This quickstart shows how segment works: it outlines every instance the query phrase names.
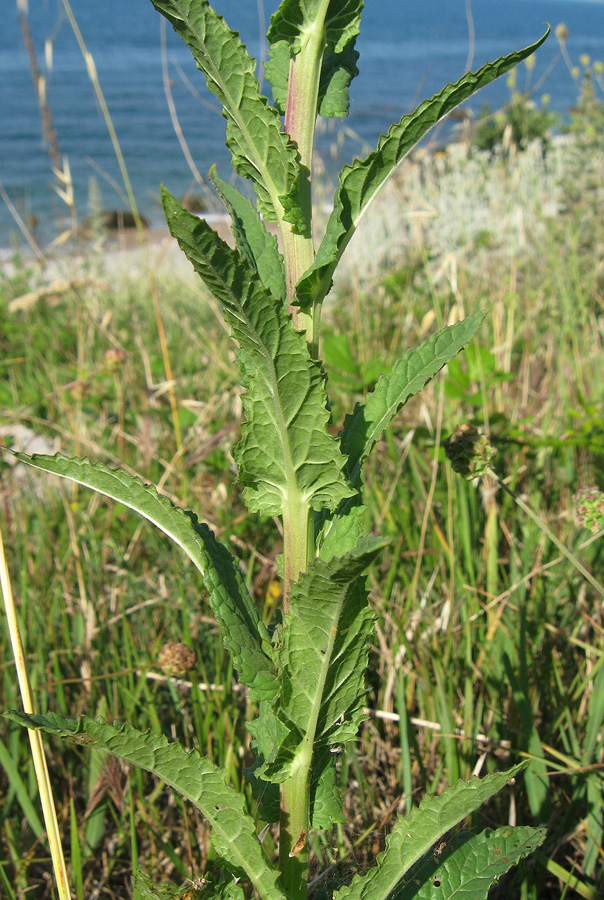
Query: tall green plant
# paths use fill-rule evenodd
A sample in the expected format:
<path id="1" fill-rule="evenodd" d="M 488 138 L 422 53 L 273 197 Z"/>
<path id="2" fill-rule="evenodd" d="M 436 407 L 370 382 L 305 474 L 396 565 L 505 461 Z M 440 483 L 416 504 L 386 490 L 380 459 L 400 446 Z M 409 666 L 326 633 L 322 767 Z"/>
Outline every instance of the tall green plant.
<path id="1" fill-rule="evenodd" d="M 350 81 L 358 74 L 356 45 L 363 0 L 283 0 L 270 21 L 266 75 L 272 87 L 274 107 L 260 92 L 253 58 L 207 0 L 151 0 L 188 45 L 210 89 L 222 103 L 234 171 L 254 185 L 255 204 L 212 172 L 211 178 L 231 215 L 236 248 L 229 247 L 206 222 L 191 215 L 164 188 L 162 196 L 169 229 L 219 304 L 238 347 L 245 413 L 241 439 L 234 453 L 249 510 L 283 519 L 283 619 L 271 634 L 263 624 L 236 561 L 208 527 L 129 474 L 84 460 L 18 454 L 27 463 L 91 488 L 139 512 L 172 538 L 200 570 L 226 646 L 257 713 L 248 724 L 256 758 L 254 776 L 263 799 L 257 818 L 279 822 L 279 861 L 275 865 L 265 854 L 244 797 L 225 783 L 223 772 L 199 754 L 125 725 L 10 712 L 12 719 L 80 743 L 93 744 L 153 773 L 197 806 L 211 826 L 214 846 L 231 876 L 214 893 L 242 899 L 241 876 L 263 900 L 303 900 L 307 893 L 309 831 L 344 821 L 336 767 L 337 749 L 355 739 L 363 717 L 367 647 L 375 619 L 368 605 L 364 574 L 385 543 L 367 532 L 363 502 L 365 461 L 394 416 L 476 334 L 484 315 L 476 313 L 403 354 L 346 417 L 338 438 L 330 434 L 326 377 L 319 358 L 321 309 L 342 255 L 372 200 L 405 156 L 445 114 L 532 53 L 546 39 L 467 74 L 391 126 L 372 153 L 342 169 L 328 226 L 315 252 L 312 201 L 312 155 L 317 115 L 343 117 L 348 113 Z M 459 783 L 437 798 L 428 798 L 397 822 L 374 868 L 337 891 L 338 900 L 385 900 L 390 897 L 451 897 L 463 888 L 465 898 L 484 898 L 494 880 L 544 840 L 541 829 L 513 828 L 456 837 L 441 854 L 423 859 L 433 846 L 515 776 L 521 765 L 507 772 Z M 160 897 L 151 880 L 141 875 L 136 882 L 142 897 Z M 280 245 L 267 229 L 266 222 L 278 225 Z"/>

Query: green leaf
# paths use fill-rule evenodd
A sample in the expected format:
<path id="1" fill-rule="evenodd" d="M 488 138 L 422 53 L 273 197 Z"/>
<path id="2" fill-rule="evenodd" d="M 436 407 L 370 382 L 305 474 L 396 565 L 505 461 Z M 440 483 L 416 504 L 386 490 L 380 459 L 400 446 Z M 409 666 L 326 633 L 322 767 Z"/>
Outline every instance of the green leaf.
<path id="1" fill-rule="evenodd" d="M 284 262 L 279 250 L 276 236 L 269 233 L 252 202 L 231 185 L 223 181 L 218 175 L 215 166 L 210 169 L 209 177 L 228 210 L 231 218 L 232 228 L 237 247 L 241 255 L 246 257 L 256 270 L 263 286 L 269 290 L 274 298 L 284 300 L 287 296 Z"/>
<path id="2" fill-rule="evenodd" d="M 84 717 L 73 721 L 49 712 L 48 716 L 28 715 L 15 710 L 5 714 L 7 718 L 29 728 L 36 728 L 76 743 L 103 748 L 118 758 L 150 772 L 191 802 L 208 821 L 212 829 L 212 840 L 219 855 L 225 859 L 236 874 L 245 874 L 263 899 L 270 900 L 286 900 L 277 883 L 278 873 L 270 865 L 257 838 L 254 821 L 245 810 L 244 796 L 225 784 L 223 769 L 218 769 L 195 750 L 187 751 L 179 743 L 171 743 L 163 736 L 140 732 L 127 724 L 114 725 Z"/>
<path id="3" fill-rule="evenodd" d="M 286 42 L 290 49 L 290 56 L 295 56 L 316 27 L 316 21 L 319 14 L 325 6 L 325 0 L 283 0 L 273 15 L 267 36 L 270 47 L 282 41 Z M 360 27 L 363 0 L 331 0 L 325 13 L 324 36 L 326 53 L 341 53 L 348 43 L 358 35 Z"/>
<path id="4" fill-rule="evenodd" d="M 281 692 L 273 707 L 274 715 L 287 727 L 287 736 L 263 766 L 262 777 L 279 783 L 288 778 L 300 747 L 313 747 L 313 767 L 321 752 L 332 746 L 354 739 L 364 715 L 365 677 L 368 655 L 367 641 L 374 625 L 374 615 L 368 606 L 365 580 L 361 574 L 387 542 L 381 539 L 367 537 L 347 556 L 327 563 L 322 560 L 313 561 L 306 572 L 292 588 L 289 611 L 279 632 L 280 647 L 275 649 L 275 656 L 280 669 Z"/>
<path id="5" fill-rule="evenodd" d="M 435 334 L 417 348 L 409 350 L 393 364 L 389 371 L 380 376 L 374 390 L 368 394 L 364 403 L 358 403 L 352 413 L 346 416 L 341 434 L 341 449 L 348 456 L 347 473 L 352 484 L 357 487 L 361 484 L 362 467 L 372 449 L 389 423 L 410 397 L 419 392 L 431 378 L 459 352 L 463 349 L 477 331 L 485 317 L 486 312 L 477 312 Z"/>
<path id="6" fill-rule="evenodd" d="M 544 841 L 547 833 L 546 829 L 529 827 L 512 827 L 508 826 L 494 831 L 488 829 L 475 835 L 465 832 L 455 835 L 447 844 L 440 857 L 432 855 L 414 866 L 407 877 L 390 896 L 390 900 L 473 900 L 486 900 L 491 886 L 506 872 L 522 859 L 535 851 Z"/>
<path id="7" fill-rule="evenodd" d="M 346 821 L 346 816 L 343 809 L 342 798 L 338 783 L 338 779 L 336 765 L 337 755 L 324 748 L 313 756 L 313 764 L 311 772 L 310 795 L 310 814 L 311 828 L 329 830 L 337 823 L 342 823 Z"/>
<path id="8" fill-rule="evenodd" d="M 355 39 L 353 38 L 341 53 L 328 53 L 323 56 L 318 94 L 318 115 L 327 118 L 336 117 L 345 118 L 349 111 L 349 87 L 352 80 L 358 73 L 357 63 L 359 55 L 355 48 Z M 281 114 L 285 114 L 287 98 L 290 61 L 289 46 L 284 40 L 269 48 L 269 56 L 265 68 L 265 76 L 272 86 L 273 101 Z"/>
<path id="9" fill-rule="evenodd" d="M 93 464 L 85 459 L 71 459 L 60 455 L 50 456 L 15 453 L 16 458 L 30 465 L 86 486 L 134 510 L 154 524 L 183 549 L 202 575 L 215 616 L 221 626 L 224 644 L 231 654 L 240 678 L 255 698 L 272 697 L 277 689 L 274 667 L 262 646 L 269 647 L 268 635 L 243 579 L 241 572 L 228 550 L 218 541 L 207 525 L 199 522 L 193 512 L 176 507 L 165 497 L 160 496 L 153 485 L 146 485 L 139 479 L 120 469 L 114 470 L 98 463 Z"/>
<path id="10" fill-rule="evenodd" d="M 531 46 L 485 65 L 475 73 L 469 73 L 428 100 L 424 101 L 413 113 L 403 116 L 399 123 L 392 125 L 387 134 L 379 139 L 377 149 L 361 161 L 357 160 L 342 169 L 334 200 L 334 207 L 323 239 L 318 249 L 315 261 L 297 285 L 296 302 L 303 308 L 322 300 L 330 288 L 332 277 L 338 262 L 357 228 L 363 215 L 386 181 L 409 152 L 437 122 L 479 90 L 532 54 L 546 39 L 550 31 L 549 27 L 544 36 Z"/>
<path id="11" fill-rule="evenodd" d="M 324 508 L 335 509 L 341 500 L 352 493 L 343 475 L 345 461 L 334 438 L 327 431 L 328 415 L 324 376 L 318 364 L 311 359 L 303 334 L 296 332 L 289 311 L 265 289 L 250 264 L 222 241 L 206 222 L 188 213 L 165 189 L 162 196 L 170 230 L 205 283 L 220 303 L 226 320 L 240 346 L 239 359 L 248 392 L 242 396 L 247 418 L 242 427 L 242 438 L 234 452 L 245 488 L 244 495 L 249 510 L 276 516 L 295 503 L 317 510 Z"/>
<path id="12" fill-rule="evenodd" d="M 326 561 L 336 557 L 341 557 L 350 552 L 367 533 L 366 521 L 367 517 L 367 509 L 362 503 L 360 493 L 354 497 L 345 499 L 333 514 L 325 516 L 320 530 L 317 536 L 316 543 L 319 557 Z"/>
<path id="13" fill-rule="evenodd" d="M 141 900 L 211 900 L 244 900 L 245 894 L 241 885 L 233 879 L 215 884 L 209 873 L 204 873 L 203 880 L 199 881 L 199 887 L 193 882 L 188 882 L 181 886 L 166 884 L 155 885 L 151 878 L 138 869 L 133 875 L 133 888 L 139 892 Z"/>
<path id="14" fill-rule="evenodd" d="M 156 9 L 166 17 L 191 50 L 198 68 L 203 72 L 208 88 L 221 102 L 227 123 L 227 145 L 231 151 L 233 167 L 240 175 L 252 179 L 257 195 L 259 211 L 271 222 L 285 218 L 303 232 L 307 224 L 300 220 L 297 198 L 299 170 L 296 148 L 282 130 L 278 113 L 260 93 L 255 73 L 256 61 L 250 57 L 236 32 L 230 30 L 223 18 L 214 11 L 207 0 L 151 0 Z"/>
<path id="15" fill-rule="evenodd" d="M 322 66 L 319 90 L 318 114 L 324 118 L 338 117 L 343 119 L 348 115 L 350 102 L 349 91 L 351 81 L 359 72 L 357 65 L 359 53 L 355 48 L 355 38 L 353 38 L 340 53 L 329 53 L 324 56 Z"/>
<path id="16" fill-rule="evenodd" d="M 528 764 L 524 761 L 506 772 L 493 774 L 482 779 L 474 777 L 467 782 L 461 781 L 449 788 L 439 797 L 427 797 L 405 817 L 400 817 L 386 841 L 385 850 L 377 856 L 376 865 L 364 875 L 356 875 L 350 884 L 334 893 L 334 900 L 385 900 L 391 896 L 406 874 L 443 836 L 504 787 Z"/>

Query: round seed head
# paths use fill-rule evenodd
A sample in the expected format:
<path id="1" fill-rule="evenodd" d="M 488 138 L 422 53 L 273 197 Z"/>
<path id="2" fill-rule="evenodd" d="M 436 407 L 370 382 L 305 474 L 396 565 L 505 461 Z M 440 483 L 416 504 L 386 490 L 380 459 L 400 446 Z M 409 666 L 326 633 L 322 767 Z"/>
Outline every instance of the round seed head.
<path id="1" fill-rule="evenodd" d="M 444 443 L 445 452 L 454 470 L 469 480 L 482 476 L 487 471 L 496 452 L 485 435 L 480 432 L 475 426 L 466 423 L 460 426 Z"/>
<path id="2" fill-rule="evenodd" d="M 157 664 L 163 673 L 172 677 L 183 677 L 195 667 L 196 661 L 195 652 L 189 647 L 183 643 L 175 642 L 167 642 L 160 650 L 157 659 Z"/>

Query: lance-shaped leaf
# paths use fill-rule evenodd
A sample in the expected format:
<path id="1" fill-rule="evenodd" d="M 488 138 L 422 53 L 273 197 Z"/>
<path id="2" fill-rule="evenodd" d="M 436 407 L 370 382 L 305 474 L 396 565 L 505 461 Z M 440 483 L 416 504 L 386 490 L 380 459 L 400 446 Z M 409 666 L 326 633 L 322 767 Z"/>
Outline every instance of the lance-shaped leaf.
<path id="1" fill-rule="evenodd" d="M 240 346 L 239 357 L 247 389 L 243 397 L 247 418 L 242 427 L 242 438 L 234 453 L 245 488 L 244 495 L 249 509 L 269 515 L 280 515 L 286 505 L 301 504 L 314 509 L 335 509 L 341 500 L 352 493 L 343 475 L 344 460 L 337 443 L 327 430 L 328 414 L 324 375 L 309 354 L 304 336 L 296 331 L 288 310 L 264 288 L 252 266 L 216 234 L 207 223 L 188 213 L 165 189 L 162 196 L 170 230 L 196 270 L 221 305 L 224 316 Z"/>
<path id="2" fill-rule="evenodd" d="M 287 726 L 288 735 L 264 767 L 261 775 L 267 780 L 281 782 L 290 774 L 293 761 L 300 748 L 313 748 L 313 764 L 321 760 L 319 754 L 331 745 L 354 739 L 364 715 L 365 677 L 368 655 L 367 642 L 374 624 L 374 615 L 367 603 L 365 580 L 361 575 L 387 541 L 369 537 L 363 540 L 351 554 L 327 563 L 317 558 L 291 590 L 289 613 L 285 617 L 280 633 L 281 647 L 275 651 L 281 690 L 273 712 Z"/>
<path id="3" fill-rule="evenodd" d="M 14 455 L 23 462 L 88 487 L 134 510 L 154 524 L 183 549 L 202 575 L 213 612 L 221 626 L 224 644 L 230 653 L 242 683 L 250 688 L 251 695 L 257 699 L 274 696 L 277 688 L 274 667 L 263 647 L 270 647 L 269 637 L 247 588 L 241 572 L 228 550 L 218 541 L 207 525 L 199 522 L 193 512 L 176 507 L 165 497 L 160 496 L 153 485 L 147 484 L 121 469 L 112 470 L 99 463 L 91 463 L 85 459 L 72 459 L 62 456 L 30 455 L 19 453 Z"/>
<path id="4" fill-rule="evenodd" d="M 454 84 L 449 84 L 439 93 L 422 103 L 413 113 L 403 116 L 399 123 L 392 125 L 387 135 L 380 137 L 377 149 L 361 161 L 357 160 L 342 169 L 334 200 L 334 207 L 314 263 L 300 281 L 297 288 L 296 301 L 303 308 L 324 298 L 330 288 L 332 277 L 338 262 L 369 206 L 389 177 L 409 152 L 436 123 L 479 90 L 532 54 L 549 35 L 549 27 L 544 36 L 533 45 L 487 64 L 476 72 L 465 75 Z"/>
<path id="5" fill-rule="evenodd" d="M 467 782 L 460 781 L 437 797 L 426 797 L 406 817 L 400 817 L 387 839 L 384 851 L 378 855 L 376 865 L 364 875 L 356 875 L 350 883 L 334 893 L 334 900 L 385 900 L 390 897 L 406 874 L 448 831 L 456 826 L 495 794 L 504 788 L 528 764 L 524 761 L 506 772 L 493 774 L 481 779 L 474 777 Z"/>
<path id="6" fill-rule="evenodd" d="M 208 821 L 212 829 L 212 840 L 216 850 L 236 874 L 245 874 L 264 900 L 284 900 L 284 895 L 278 884 L 278 873 L 270 865 L 257 838 L 254 821 L 245 809 L 244 796 L 225 784 L 224 770 L 217 768 L 195 750 L 187 751 L 179 743 L 171 743 L 163 736 L 140 732 L 127 724 L 114 725 L 84 717 L 72 721 L 52 713 L 45 716 L 29 715 L 16 711 L 5 713 L 8 718 L 26 727 L 39 729 L 76 743 L 95 746 L 111 753 L 118 758 L 150 772 L 191 802 Z"/>
<path id="7" fill-rule="evenodd" d="M 545 828 L 507 826 L 494 831 L 488 829 L 476 835 L 464 832 L 453 836 L 440 853 L 432 854 L 413 867 L 405 879 L 390 896 L 390 900 L 451 900 L 462 897 L 466 900 L 487 900 L 490 888 L 500 877 L 522 859 L 531 854 L 544 842 L 547 832 Z"/>
<path id="8" fill-rule="evenodd" d="M 355 37 L 340 53 L 328 53 L 323 56 L 318 94 L 318 115 L 327 118 L 334 117 L 345 118 L 349 111 L 349 89 L 351 81 L 358 73 L 357 63 L 359 55 L 355 48 Z M 289 45 L 283 41 L 270 48 L 268 60 L 265 67 L 265 76 L 272 86 L 273 100 L 280 113 L 285 114 L 287 98 L 290 61 Z"/>
<path id="9" fill-rule="evenodd" d="M 214 165 L 209 174 L 210 180 L 220 195 L 230 214 L 236 245 L 241 255 L 246 257 L 257 271 L 260 281 L 276 299 L 284 299 L 287 295 L 284 262 L 279 250 L 276 236 L 270 234 L 252 202 L 233 186 L 224 182 L 218 175 Z"/>
<path id="10" fill-rule="evenodd" d="M 409 350 L 393 364 L 389 371 L 380 376 L 374 390 L 368 394 L 364 403 L 358 403 L 352 413 L 346 416 L 341 434 L 341 449 L 348 456 L 347 473 L 352 485 L 360 487 L 362 467 L 372 449 L 389 423 L 410 397 L 419 392 L 437 373 L 446 364 L 465 347 L 481 325 L 486 313 L 477 312 L 450 327 L 446 327 L 431 337 L 417 348 Z"/>
<path id="11" fill-rule="evenodd" d="M 282 130 L 278 113 L 260 93 L 255 73 L 256 61 L 250 57 L 236 32 L 230 30 L 223 18 L 213 10 L 208 0 L 151 0 L 156 9 L 166 17 L 191 50 L 198 68 L 203 72 L 208 88 L 221 102 L 227 123 L 227 145 L 231 151 L 233 166 L 239 174 L 252 180 L 257 193 L 259 208 L 269 221 L 286 219 L 303 231 L 306 225 L 299 218 L 297 187 L 299 172 L 296 148 Z"/>

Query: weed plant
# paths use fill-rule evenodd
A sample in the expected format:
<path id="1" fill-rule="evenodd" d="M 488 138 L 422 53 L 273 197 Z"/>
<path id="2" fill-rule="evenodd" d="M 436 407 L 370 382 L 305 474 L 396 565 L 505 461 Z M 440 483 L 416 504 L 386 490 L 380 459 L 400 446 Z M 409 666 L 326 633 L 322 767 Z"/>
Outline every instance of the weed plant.
<path id="1" fill-rule="evenodd" d="M 485 426 L 498 422 L 499 470 L 546 508 L 567 512 L 579 462 L 596 472 L 601 447 L 593 412 L 580 447 L 556 428 L 584 393 L 591 398 L 603 388 L 588 363 L 581 365 L 568 342 L 561 342 L 562 357 L 552 355 L 559 333 L 537 343 L 550 307 L 526 254 L 501 289 L 501 266 L 482 274 L 497 299 L 488 345 L 407 406 L 379 442 L 380 454 L 368 462 L 364 500 L 371 528 L 393 538 L 370 572 L 371 604 L 379 615 L 377 637 L 372 643 L 369 706 L 401 720 L 373 719 L 362 726 L 359 743 L 342 743 L 336 760 L 347 821 L 309 835 L 312 878 L 331 866 L 331 874 L 313 890 L 332 889 L 367 871 L 398 813 L 411 810 L 414 793 L 432 795 L 477 769 L 477 749 L 487 748 L 486 771 L 495 771 L 525 752 L 532 759 L 525 791 L 515 789 L 516 821 L 551 825 L 541 864 L 520 869 L 517 886 L 502 889 L 546 898 L 559 879 L 585 896 L 597 896 L 598 803 L 602 798 L 599 757 L 602 610 L 573 574 L 562 565 L 537 529 L 518 518 L 510 501 L 474 489 L 439 466 L 441 434 L 471 414 Z M 66 716 L 88 711 L 179 739 L 225 767 L 225 783 L 245 790 L 250 810 L 256 809 L 241 773 L 254 754 L 243 724 L 249 713 L 212 623 L 199 613 L 197 576 L 185 569 L 176 572 L 164 543 L 116 508 L 68 491 L 46 493 L 43 520 L 32 500 L 14 490 L 5 500 L 16 558 L 25 561 L 20 581 L 24 632 L 44 643 L 29 661 L 39 706 Z M 164 303 L 169 351 L 178 365 L 180 403 L 186 448 L 179 452 L 162 379 L 163 368 L 139 286 L 113 293 L 102 284 L 67 293 L 53 309 L 38 302 L 40 343 L 31 345 L 31 315 L 12 312 L 8 370 L 12 391 L 2 404 L 17 418 L 62 434 L 73 446 L 144 473 L 145 479 L 169 484 L 172 498 L 194 503 L 222 541 L 238 550 L 248 586 L 270 628 L 282 586 L 274 559 L 280 544 L 267 517 L 246 512 L 230 455 L 233 418 L 241 404 L 225 334 L 210 315 L 200 323 L 198 288 L 179 286 L 177 307 Z M 71 754 L 53 755 L 55 775 L 69 774 L 75 804 L 61 797 L 58 804 L 72 824 L 72 867 L 82 897 L 103 884 L 124 892 L 131 857 L 160 881 L 207 873 L 207 891 L 234 889 L 208 841 L 207 824 L 184 803 L 173 804 L 135 768 L 130 777 L 96 750 L 85 754 L 86 792 L 81 796 L 81 763 Z M 351 390 L 361 396 L 404 347 L 421 342 L 433 321 L 455 320 L 460 307 L 477 312 L 481 301 L 460 269 L 439 281 L 425 244 L 414 260 L 364 293 L 342 284 L 326 325 L 332 340 L 329 370 L 334 423 L 341 423 Z M 29 799 L 33 791 L 17 728 L 7 731 L 3 768 L 16 759 L 23 774 L 11 777 L 2 838 L 11 862 L 1 869 L 7 897 L 40 883 L 44 860 L 25 849 L 44 832 Z M 580 303 L 567 302 L 562 333 L 576 324 L 576 340 L 596 359 L 601 343 L 593 281 L 578 279 Z M 184 640 L 196 650 L 197 666 L 182 679 L 148 680 L 147 667 L 165 638 Z M 570 291 L 569 273 L 553 239 L 545 245 L 553 279 Z M 601 542 L 592 542 L 581 551 L 594 572 L 601 568 Z M 567 515 L 555 519 L 564 539 L 585 542 Z M 505 806 L 490 804 L 482 824 L 502 822 Z M 27 277 L 19 272 L 2 299 L 21 293 Z M 272 856 L 277 836 L 271 829 L 263 836 L 267 860 Z M 22 365 L 14 359 L 42 360 L 54 350 L 48 366 Z M 437 840 L 434 866 L 446 863 L 447 851 Z M 200 375 L 199 353 L 212 362 Z M 173 279 L 164 296 L 174 297 Z M 115 348 L 127 355 L 106 357 Z M 216 689 L 200 690 L 198 680 Z"/>

